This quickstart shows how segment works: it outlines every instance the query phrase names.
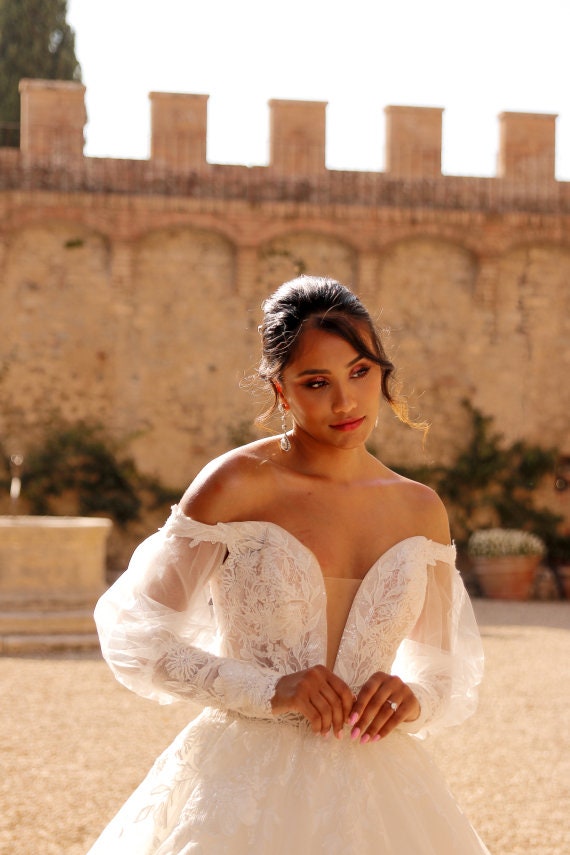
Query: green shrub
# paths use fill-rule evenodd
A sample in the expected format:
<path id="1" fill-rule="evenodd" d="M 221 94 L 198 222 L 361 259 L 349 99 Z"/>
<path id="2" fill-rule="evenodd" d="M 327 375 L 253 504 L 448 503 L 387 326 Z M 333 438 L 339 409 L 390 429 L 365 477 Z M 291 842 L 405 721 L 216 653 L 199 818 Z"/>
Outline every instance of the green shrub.
<path id="1" fill-rule="evenodd" d="M 536 505 L 536 490 L 547 476 L 553 479 L 558 453 L 555 448 L 545 448 L 520 440 L 507 445 L 502 434 L 493 429 L 493 417 L 484 415 L 467 401 L 461 403 L 471 420 L 465 446 L 458 449 L 454 460 L 448 465 L 439 465 L 411 468 L 392 466 L 396 471 L 433 486 L 448 507 L 454 537 L 460 547 L 465 547 L 472 532 L 478 529 L 495 527 L 530 531 L 539 536 L 546 544 L 550 557 L 570 546 L 569 539 L 558 530 L 562 518 L 547 508 Z"/>
<path id="2" fill-rule="evenodd" d="M 500 557 L 516 555 L 545 555 L 545 544 L 539 537 L 529 532 L 513 529 L 493 528 L 473 532 L 468 540 L 467 553 L 473 557 Z"/>
<path id="3" fill-rule="evenodd" d="M 180 492 L 163 486 L 158 480 L 140 473 L 133 459 L 122 454 L 120 444 L 112 438 L 100 424 L 87 421 L 70 423 L 56 417 L 46 426 L 41 440 L 26 452 L 22 474 L 22 495 L 33 514 L 53 514 L 58 512 L 58 499 L 65 495 L 72 507 L 72 513 L 84 516 L 101 514 L 111 517 L 120 527 L 140 518 L 143 507 L 153 508 L 175 500 Z"/>

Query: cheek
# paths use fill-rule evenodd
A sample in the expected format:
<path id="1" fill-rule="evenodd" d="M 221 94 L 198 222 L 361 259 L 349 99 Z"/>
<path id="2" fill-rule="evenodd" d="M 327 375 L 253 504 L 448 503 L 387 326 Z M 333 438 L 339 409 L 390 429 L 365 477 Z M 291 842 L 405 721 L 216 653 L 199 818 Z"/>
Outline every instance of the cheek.
<path id="1" fill-rule="evenodd" d="M 290 401 L 291 409 L 292 413 L 296 414 L 300 419 L 305 418 L 309 418 L 321 411 L 326 404 L 323 396 L 315 392 L 311 393 L 304 392 L 297 395 Z"/>
<path id="2" fill-rule="evenodd" d="M 382 389 L 381 384 L 381 376 L 376 375 L 369 378 L 364 385 L 367 394 L 380 398 Z"/>

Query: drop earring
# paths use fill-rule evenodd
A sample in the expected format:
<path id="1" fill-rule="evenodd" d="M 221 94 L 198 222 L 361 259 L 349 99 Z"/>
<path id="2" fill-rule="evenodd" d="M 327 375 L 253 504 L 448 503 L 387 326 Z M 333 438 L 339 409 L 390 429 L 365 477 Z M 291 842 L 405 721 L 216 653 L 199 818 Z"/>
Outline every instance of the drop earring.
<path id="1" fill-rule="evenodd" d="M 280 441 L 280 445 L 281 449 L 285 452 L 289 452 L 291 449 L 291 443 L 289 437 L 287 433 L 286 418 L 286 410 L 282 402 L 279 405 L 279 410 L 281 415 L 282 429 L 282 435 Z"/>

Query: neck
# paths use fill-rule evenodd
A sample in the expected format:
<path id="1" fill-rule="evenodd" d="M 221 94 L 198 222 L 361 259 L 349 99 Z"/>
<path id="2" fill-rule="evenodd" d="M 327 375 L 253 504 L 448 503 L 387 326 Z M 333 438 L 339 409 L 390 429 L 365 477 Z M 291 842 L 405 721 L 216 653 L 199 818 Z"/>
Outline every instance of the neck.
<path id="1" fill-rule="evenodd" d="M 372 464 L 376 466 L 380 463 L 368 453 L 363 443 L 353 448 L 339 448 L 318 443 L 311 437 L 295 427 L 290 435 L 291 445 L 291 451 L 287 453 L 289 464 L 304 474 L 332 481 L 348 483 L 363 478 L 369 471 Z"/>

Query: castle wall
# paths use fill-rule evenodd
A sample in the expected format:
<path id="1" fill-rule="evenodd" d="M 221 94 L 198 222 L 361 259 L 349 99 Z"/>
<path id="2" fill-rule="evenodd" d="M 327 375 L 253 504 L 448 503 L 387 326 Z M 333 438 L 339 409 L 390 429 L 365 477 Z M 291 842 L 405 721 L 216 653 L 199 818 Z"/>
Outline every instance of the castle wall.
<path id="1" fill-rule="evenodd" d="M 447 459 L 462 442 L 465 417 L 459 402 L 465 398 L 491 416 L 508 439 L 524 438 L 570 452 L 570 283 L 570 187 L 552 178 L 554 117 L 502 119 L 501 173 L 497 178 L 479 179 L 441 176 L 441 109 L 391 108 L 389 158 L 385 173 L 332 172 L 323 168 L 325 106 L 272 101 L 273 127 L 272 161 L 268 167 L 219 166 L 205 163 L 206 96 L 152 96 L 154 156 L 147 162 L 74 158 L 63 167 L 53 127 L 45 129 L 46 113 L 37 106 L 42 86 L 37 82 L 22 93 L 27 125 L 27 152 L 0 151 L 0 431 L 6 451 L 24 450 L 36 427 L 54 410 L 71 419 L 96 417 L 118 436 L 125 437 L 141 468 L 182 489 L 208 459 L 252 435 L 251 422 L 266 402 L 263 394 L 243 388 L 257 361 L 261 301 L 276 285 L 300 272 L 330 275 L 356 288 L 388 334 L 387 343 L 414 412 L 433 423 L 427 453 L 419 435 L 400 426 L 386 407 L 372 442 L 387 460 L 407 463 Z M 70 83 L 57 92 L 61 100 L 73 96 L 69 131 L 76 147 L 80 99 Z M 565 511 L 566 496 L 552 492 L 552 505 Z M 59 111 L 61 135 L 66 136 L 64 104 Z M 55 157 L 42 142 L 44 130 Z M 54 83 L 45 92 L 54 98 Z"/>

